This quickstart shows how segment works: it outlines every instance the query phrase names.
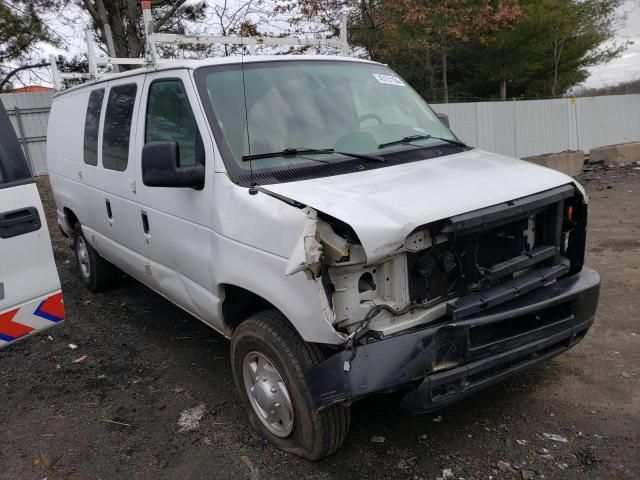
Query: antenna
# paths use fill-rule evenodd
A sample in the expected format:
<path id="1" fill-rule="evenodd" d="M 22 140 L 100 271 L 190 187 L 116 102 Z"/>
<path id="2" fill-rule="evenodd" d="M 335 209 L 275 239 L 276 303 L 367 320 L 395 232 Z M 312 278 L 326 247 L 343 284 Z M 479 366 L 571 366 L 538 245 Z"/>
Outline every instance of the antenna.
<path id="1" fill-rule="evenodd" d="M 248 154 L 251 155 L 251 148 L 248 115 L 246 92 L 245 72 L 244 65 L 244 46 L 242 46 L 241 61 L 242 80 L 243 86 L 243 96 L 245 116 L 246 130 L 247 134 L 248 150 Z M 250 157 L 249 163 L 250 169 L 251 185 L 248 192 L 252 195 L 258 194 L 258 190 L 254 180 L 252 164 L 252 160 Z"/>
<path id="2" fill-rule="evenodd" d="M 242 35 L 242 27 L 245 23 L 248 12 L 248 6 L 240 27 L 241 51 L 241 68 L 243 92 L 243 100 L 244 108 L 247 139 L 248 154 L 251 155 L 251 146 L 249 126 L 246 90 L 245 71 L 244 64 L 245 48 L 244 39 Z M 249 193 L 251 195 L 256 195 L 258 192 L 257 186 L 254 180 L 252 162 L 251 157 L 249 161 L 250 171 L 250 184 Z M 254 44 L 250 44 L 251 51 L 249 52 L 254 53 Z"/>

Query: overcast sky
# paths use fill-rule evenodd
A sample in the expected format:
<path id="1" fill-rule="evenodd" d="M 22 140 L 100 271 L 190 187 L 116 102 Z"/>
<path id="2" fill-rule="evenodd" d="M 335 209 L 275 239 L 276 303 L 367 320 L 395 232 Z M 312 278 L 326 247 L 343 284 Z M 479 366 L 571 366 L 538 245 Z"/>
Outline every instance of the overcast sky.
<path id="1" fill-rule="evenodd" d="M 601 87 L 605 85 L 613 85 L 631 80 L 640 79 L 640 0 L 627 0 L 621 10 L 628 15 L 626 25 L 617 32 L 616 41 L 620 43 L 628 41 L 634 42 L 621 56 L 608 63 L 596 66 L 591 69 L 591 74 L 584 84 L 587 87 Z"/>
<path id="2" fill-rule="evenodd" d="M 626 0 L 619 13 L 625 13 L 628 17 L 625 23 L 616 34 L 616 42 L 623 43 L 628 41 L 632 43 L 622 55 L 610 62 L 594 67 L 590 70 L 591 76 L 584 82 L 584 87 L 593 88 L 616 84 L 631 80 L 640 79 L 640 0 Z M 54 17 L 48 19 L 48 24 L 55 30 L 62 33 L 71 44 L 72 48 L 66 52 L 48 47 L 43 47 L 44 53 L 64 53 L 73 55 L 84 52 L 84 46 L 82 38 L 83 21 L 77 17 L 77 11 L 60 12 L 67 18 L 67 25 L 62 25 L 59 19 Z M 31 83 L 44 83 L 50 75 L 41 75 L 41 78 L 23 78 L 23 81 Z M 74 27 L 69 26 L 69 18 L 76 18 Z"/>

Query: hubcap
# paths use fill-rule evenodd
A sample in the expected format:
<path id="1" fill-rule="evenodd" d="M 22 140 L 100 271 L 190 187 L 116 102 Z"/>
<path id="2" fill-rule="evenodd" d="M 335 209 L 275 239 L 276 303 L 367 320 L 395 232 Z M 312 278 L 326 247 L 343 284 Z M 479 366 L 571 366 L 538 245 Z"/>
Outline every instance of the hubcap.
<path id="1" fill-rule="evenodd" d="M 80 235 L 77 239 L 76 250 L 77 259 L 83 276 L 88 279 L 90 276 L 90 262 L 88 249 L 85 241 Z"/>
<path id="2" fill-rule="evenodd" d="M 272 361 L 262 353 L 253 351 L 247 354 L 243 362 L 243 379 L 247 395 L 254 410 L 258 417 L 271 433 L 279 437 L 286 437 L 291 434 L 294 424 L 293 406 L 285 382 Z"/>

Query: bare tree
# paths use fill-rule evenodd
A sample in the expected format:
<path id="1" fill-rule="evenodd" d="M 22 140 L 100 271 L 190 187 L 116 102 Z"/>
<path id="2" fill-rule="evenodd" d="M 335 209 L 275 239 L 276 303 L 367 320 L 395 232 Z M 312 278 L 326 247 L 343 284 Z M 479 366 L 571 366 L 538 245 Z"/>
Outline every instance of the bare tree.
<path id="1" fill-rule="evenodd" d="M 93 29 L 101 43 L 106 46 L 110 55 L 135 58 L 143 56 L 144 52 L 144 31 L 141 6 L 139 0 L 76 0 L 79 4 L 90 16 L 93 24 Z M 185 33 L 188 23 L 198 21 L 204 18 L 207 6 L 205 1 L 187 4 L 186 0 L 152 0 L 153 27 L 155 32 Z"/>

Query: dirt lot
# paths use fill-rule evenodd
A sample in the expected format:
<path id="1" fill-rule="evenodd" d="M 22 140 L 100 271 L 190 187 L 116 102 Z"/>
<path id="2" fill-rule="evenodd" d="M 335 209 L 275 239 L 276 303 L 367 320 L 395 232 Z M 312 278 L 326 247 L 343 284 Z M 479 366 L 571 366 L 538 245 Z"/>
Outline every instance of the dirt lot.
<path id="1" fill-rule="evenodd" d="M 623 479 L 640 478 L 640 251 L 640 170 L 630 168 L 592 171 L 581 177 L 592 198 L 588 263 L 602 273 L 603 287 L 597 322 L 581 345 L 556 359 L 435 414 L 411 416 L 398 411 L 392 398 L 374 398 L 353 406 L 352 434 L 338 454 L 314 464 L 288 455 L 265 444 L 248 426 L 238 400 L 230 373 L 227 341 L 156 294 L 127 278 L 118 289 L 96 296 L 84 289 L 77 277 L 71 249 L 53 224 L 53 205 L 46 181 L 40 181 L 64 291 L 68 319 L 67 323 L 0 352 L 0 479 L 94 479 L 307 478 L 323 479 L 366 478 L 435 479 L 443 476 L 443 469 L 451 469 L 451 478 L 478 479 L 482 478 Z M 207 413 L 196 430 L 181 433 L 177 423 L 182 411 L 205 404 Z M 565 436 L 567 443 L 544 438 L 543 432 Z M 373 436 L 385 437 L 382 443 L 371 442 Z M 67 347 L 70 342 L 79 345 L 75 351 Z M 73 362 L 86 354 L 86 361 Z"/>

